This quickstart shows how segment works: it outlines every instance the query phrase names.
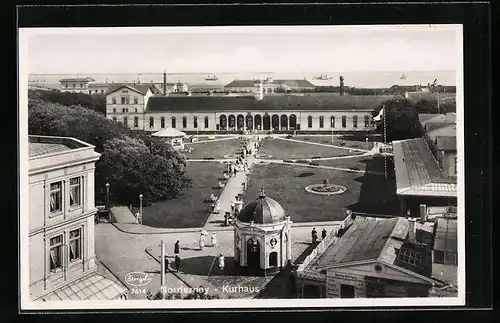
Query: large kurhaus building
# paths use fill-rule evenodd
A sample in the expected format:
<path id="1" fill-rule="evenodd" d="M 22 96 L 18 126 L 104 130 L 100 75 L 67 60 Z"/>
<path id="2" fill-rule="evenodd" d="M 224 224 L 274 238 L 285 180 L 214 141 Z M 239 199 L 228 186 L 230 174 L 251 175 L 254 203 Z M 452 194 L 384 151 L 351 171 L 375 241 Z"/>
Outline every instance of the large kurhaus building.
<path id="1" fill-rule="evenodd" d="M 125 85 L 111 89 L 106 94 L 107 110 L 107 118 L 124 124 L 131 129 L 155 132 L 168 127 L 174 128 L 187 132 L 221 132 L 246 130 L 281 131 L 324 131 L 328 133 L 335 131 L 343 132 L 359 131 L 364 132 L 372 130 L 372 110 L 393 96 L 342 96 L 330 93 L 290 94 L 265 94 L 264 82 L 256 82 L 253 88 L 253 94 L 237 96 L 232 95 L 194 94 L 189 93 L 156 95 L 144 85 Z"/>

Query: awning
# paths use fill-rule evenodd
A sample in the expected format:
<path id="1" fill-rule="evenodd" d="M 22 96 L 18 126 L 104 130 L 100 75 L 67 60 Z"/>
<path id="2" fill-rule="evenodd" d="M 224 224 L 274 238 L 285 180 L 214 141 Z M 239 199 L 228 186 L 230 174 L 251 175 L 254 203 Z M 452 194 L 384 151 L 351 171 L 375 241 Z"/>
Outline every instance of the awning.
<path id="1" fill-rule="evenodd" d="M 165 128 L 152 134 L 152 136 L 158 137 L 171 138 L 177 138 L 186 136 L 186 133 L 183 132 L 179 130 L 172 128 Z"/>
<path id="2" fill-rule="evenodd" d="M 46 301 L 75 300 L 112 300 L 125 299 L 128 289 L 124 286 L 113 281 L 97 273 L 93 273 L 93 274 L 85 276 L 50 293 L 40 298 L 39 300 Z"/>

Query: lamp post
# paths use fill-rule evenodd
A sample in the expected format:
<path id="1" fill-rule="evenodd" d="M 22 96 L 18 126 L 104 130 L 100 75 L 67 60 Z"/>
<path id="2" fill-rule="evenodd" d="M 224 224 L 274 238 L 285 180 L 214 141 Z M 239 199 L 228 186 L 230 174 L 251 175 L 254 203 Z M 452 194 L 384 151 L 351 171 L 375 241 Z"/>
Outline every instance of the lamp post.
<path id="1" fill-rule="evenodd" d="M 106 190 L 106 209 L 109 209 L 109 193 L 110 185 L 108 182 L 105 184 Z"/>
<path id="2" fill-rule="evenodd" d="M 140 213 L 140 223 L 142 226 L 143 219 L 142 221 L 143 217 L 143 195 L 141 194 L 139 194 L 140 206 L 139 215 Z"/>

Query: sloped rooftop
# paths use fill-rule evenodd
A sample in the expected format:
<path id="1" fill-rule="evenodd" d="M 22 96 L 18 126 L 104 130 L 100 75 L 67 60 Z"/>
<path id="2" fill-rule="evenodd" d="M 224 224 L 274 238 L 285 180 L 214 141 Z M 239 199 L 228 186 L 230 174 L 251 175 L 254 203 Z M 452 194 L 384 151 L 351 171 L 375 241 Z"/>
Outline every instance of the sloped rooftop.
<path id="1" fill-rule="evenodd" d="M 457 219 L 442 218 L 438 218 L 436 225 L 436 231 L 434 241 L 434 250 L 452 252 L 456 253 L 458 249 L 457 248 Z"/>
<path id="2" fill-rule="evenodd" d="M 382 102 L 393 96 L 343 96 L 324 94 L 322 95 L 274 95 L 266 96 L 261 100 L 257 100 L 252 96 L 182 96 L 178 97 L 168 96 L 159 96 L 150 98 L 146 110 L 150 112 L 179 111 L 254 111 L 271 111 L 290 110 L 294 111 L 335 110 L 368 110 L 371 112 L 374 108 L 379 107 Z"/>
<path id="3" fill-rule="evenodd" d="M 457 180 L 453 177 L 445 177 L 442 172 L 432 154 L 422 138 L 411 139 L 393 142 L 393 149 L 395 170 L 396 174 L 397 194 L 403 195 L 440 196 L 447 197 L 457 197 Z"/>

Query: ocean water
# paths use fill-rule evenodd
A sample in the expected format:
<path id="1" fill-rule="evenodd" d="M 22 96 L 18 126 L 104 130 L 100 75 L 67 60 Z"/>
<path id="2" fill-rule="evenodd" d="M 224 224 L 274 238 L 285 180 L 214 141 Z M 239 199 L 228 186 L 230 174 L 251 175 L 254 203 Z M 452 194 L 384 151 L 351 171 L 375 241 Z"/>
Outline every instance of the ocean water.
<path id="1" fill-rule="evenodd" d="M 242 80 L 265 79 L 269 77 L 276 79 L 306 79 L 317 86 L 327 86 L 332 85 L 337 86 L 339 83 L 339 77 L 343 75 L 345 86 L 364 88 L 382 88 L 389 87 L 393 85 L 425 85 L 433 82 L 436 78 L 439 85 L 456 86 L 456 71 L 399 71 L 377 72 L 369 71 L 367 72 L 344 72 L 302 73 L 279 73 L 269 72 L 247 73 L 213 73 L 218 76 L 218 81 L 206 81 L 208 73 L 189 73 L 173 74 L 167 72 L 167 82 L 185 82 L 189 84 L 198 85 L 206 84 L 213 85 L 225 85 L 236 79 Z M 158 83 L 163 82 L 163 72 L 153 73 L 93 74 L 29 74 L 29 80 L 49 86 L 58 87 L 60 78 L 81 77 L 93 77 L 97 83 L 112 82 L 118 83 L 125 82 L 137 82 L 146 83 L 153 82 Z M 313 78 L 321 75 L 325 74 L 332 79 L 324 80 L 316 80 Z"/>

